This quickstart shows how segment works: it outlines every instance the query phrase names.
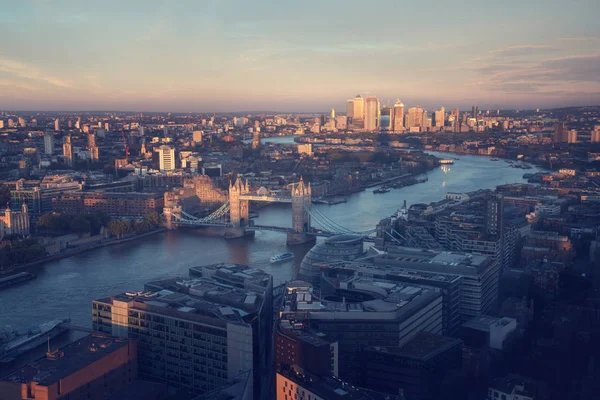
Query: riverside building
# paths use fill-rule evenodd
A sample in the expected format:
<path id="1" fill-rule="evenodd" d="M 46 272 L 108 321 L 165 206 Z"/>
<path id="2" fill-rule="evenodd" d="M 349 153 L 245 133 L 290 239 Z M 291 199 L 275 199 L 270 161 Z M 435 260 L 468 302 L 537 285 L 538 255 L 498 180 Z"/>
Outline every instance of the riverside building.
<path id="1" fill-rule="evenodd" d="M 135 338 L 138 343 L 140 366 L 139 370 L 140 376 L 165 382 L 170 386 L 186 388 L 197 393 L 204 393 L 225 386 L 242 374 L 251 373 L 247 389 L 255 399 L 266 398 L 266 391 L 268 386 L 272 343 L 272 277 L 264 272 L 244 265 L 234 264 L 219 264 L 210 266 L 191 268 L 189 277 L 168 279 L 146 284 L 144 292 L 128 292 L 92 301 L 93 329 L 117 336 Z"/>

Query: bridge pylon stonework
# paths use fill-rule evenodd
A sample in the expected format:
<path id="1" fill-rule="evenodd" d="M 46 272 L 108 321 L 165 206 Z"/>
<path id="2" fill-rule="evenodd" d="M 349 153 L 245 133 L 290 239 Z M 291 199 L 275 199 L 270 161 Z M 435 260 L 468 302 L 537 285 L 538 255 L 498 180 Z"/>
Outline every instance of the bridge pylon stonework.
<path id="1" fill-rule="evenodd" d="M 234 228 L 243 228 L 248 224 L 249 212 L 249 201 L 239 198 L 243 195 L 250 193 L 248 182 L 245 183 L 238 177 L 233 185 L 230 182 L 229 191 L 230 215 L 230 222 Z"/>
<path id="2" fill-rule="evenodd" d="M 310 183 L 305 184 L 302 178 L 301 178 L 299 183 L 293 185 L 291 192 L 292 212 L 292 232 L 287 233 L 287 244 L 292 245 L 301 244 L 316 241 L 316 236 L 307 234 L 311 231 L 311 219 L 309 211 L 311 210 L 312 198 Z"/>

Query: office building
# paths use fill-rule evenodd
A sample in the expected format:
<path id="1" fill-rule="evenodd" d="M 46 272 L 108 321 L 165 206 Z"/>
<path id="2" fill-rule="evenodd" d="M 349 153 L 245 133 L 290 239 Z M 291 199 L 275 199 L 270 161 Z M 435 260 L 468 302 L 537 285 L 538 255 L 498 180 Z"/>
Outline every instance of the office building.
<path id="1" fill-rule="evenodd" d="M 96 134 L 92 133 L 88 134 L 88 149 L 90 153 L 90 160 L 93 161 L 98 161 L 99 157 L 99 151 L 96 142 Z"/>
<path id="2" fill-rule="evenodd" d="M 7 121 L 7 124 L 8 128 L 13 128 L 15 127 L 15 123 L 13 119 L 11 118 L 10 117 Z"/>
<path id="3" fill-rule="evenodd" d="M 336 129 L 341 130 L 343 130 L 347 129 L 348 124 L 348 120 L 347 116 L 336 116 L 335 121 L 335 125 Z"/>
<path id="4" fill-rule="evenodd" d="M 570 143 L 576 143 L 577 141 L 577 130 L 571 129 L 573 130 L 569 130 L 567 134 L 567 142 Z"/>
<path id="5" fill-rule="evenodd" d="M 495 350 L 503 350 L 509 345 L 517 333 L 517 322 L 514 318 L 503 317 L 501 318 L 483 315 L 472 319 L 466 322 L 462 326 L 461 338 L 462 337 L 466 346 L 477 348 L 483 348 Z"/>
<path id="6" fill-rule="evenodd" d="M 286 286 L 280 312 L 280 326 L 287 325 L 289 331 L 309 331 L 333 344 L 337 342 L 338 356 L 338 376 L 342 379 L 357 383 L 361 367 L 360 352 L 368 346 L 401 346 L 408 342 L 420 331 L 442 333 L 442 297 L 439 289 L 409 283 L 382 281 L 366 277 L 355 277 L 350 281 L 336 283 L 335 278 L 324 278 L 321 291 L 315 291 L 310 283 L 299 281 L 290 281 Z"/>
<path id="7" fill-rule="evenodd" d="M 489 387 L 486 400 L 535 400 L 538 389 L 535 382 L 525 377 L 513 374 L 506 375 L 508 376 L 495 379 Z"/>
<path id="8" fill-rule="evenodd" d="M 436 128 L 437 127 L 443 127 L 445 124 L 445 108 L 443 107 L 440 108 L 442 109 L 435 111 L 434 115 L 435 123 Z"/>
<path id="9" fill-rule="evenodd" d="M 497 303 L 499 282 L 499 265 L 493 258 L 488 256 L 433 250 L 424 251 L 419 248 L 412 248 L 395 246 L 388 249 L 387 253 L 351 262 L 332 263 L 322 268 L 321 274 L 329 278 L 334 278 L 344 282 L 351 282 L 353 276 L 368 277 L 383 281 L 412 283 L 440 288 L 443 298 L 443 317 L 442 334 L 454 336 L 458 333 L 460 324 L 470 319 L 492 311 Z"/>
<path id="10" fill-rule="evenodd" d="M 485 194 L 484 207 L 484 218 L 485 232 L 494 237 L 500 237 L 503 231 L 503 218 L 504 208 L 503 195 L 496 193 L 490 192 Z"/>
<path id="11" fill-rule="evenodd" d="M 144 292 L 129 292 L 93 301 L 93 329 L 120 337 L 136 339 L 138 344 L 139 372 L 141 377 L 166 382 L 171 386 L 184 388 L 201 394 L 223 387 L 241 374 L 250 373 L 249 387 L 254 399 L 267 398 L 267 389 L 273 376 L 267 372 L 271 369 L 272 350 L 273 304 L 272 277 L 262 271 L 239 264 L 218 264 L 190 269 L 190 278 L 176 278 L 147 283 Z"/>
<path id="12" fill-rule="evenodd" d="M 477 120 L 479 115 L 479 111 L 478 106 L 476 106 L 476 105 L 472 107 L 472 118 L 476 119 Z"/>
<path id="13" fill-rule="evenodd" d="M 125 388 L 137 378 L 137 346 L 135 341 L 98 334 L 91 334 L 59 349 L 49 350 L 45 358 L 39 359 L 21 367 L 0 380 L 0 400 L 56 400 L 60 399 L 81 400 L 89 399 L 94 400 L 103 400 Z"/>
<path id="14" fill-rule="evenodd" d="M 66 165 L 71 166 L 73 165 L 73 152 L 71 140 L 71 137 L 72 136 L 68 135 L 63 138 L 63 160 Z"/>
<path id="15" fill-rule="evenodd" d="M 600 142 L 600 125 L 596 125 L 591 133 L 591 141 L 592 143 L 596 143 Z"/>
<path id="16" fill-rule="evenodd" d="M 554 125 L 553 141 L 556 143 L 564 142 L 568 142 L 568 131 L 565 122 L 555 122 Z"/>
<path id="17" fill-rule="evenodd" d="M 0 119 L 0 129 L 4 129 L 5 125 L 4 122 L 4 120 Z"/>
<path id="18" fill-rule="evenodd" d="M 367 96 L 364 103 L 364 129 L 369 132 L 376 131 L 379 127 L 380 111 L 379 102 L 377 98 L 373 96 Z"/>
<path id="19" fill-rule="evenodd" d="M 364 350 L 361 356 L 363 360 L 361 370 L 360 386 L 383 393 L 396 394 L 402 390 L 407 399 L 416 400 L 436 400 L 442 398 L 442 384 L 447 374 L 451 371 L 459 371 L 462 367 L 462 342 L 457 339 L 426 332 L 420 332 L 411 340 L 402 347 L 370 347 Z"/>
<path id="20" fill-rule="evenodd" d="M 176 161 L 175 156 L 175 151 L 172 147 L 164 145 L 158 148 L 159 166 L 159 171 L 168 171 L 173 170 L 177 167 L 175 165 Z"/>
<path id="21" fill-rule="evenodd" d="M 399 132 L 404 131 L 404 104 L 398 100 L 397 100 L 393 107 L 393 115 L 392 128 L 394 132 Z"/>
<path id="22" fill-rule="evenodd" d="M 380 125 L 380 129 L 383 131 L 392 131 L 393 115 L 393 108 L 389 106 L 385 106 L 381 108 Z"/>
<path id="23" fill-rule="evenodd" d="M 54 122 L 54 130 L 56 131 L 60 131 L 60 122 L 58 118 L 56 118 Z"/>
<path id="24" fill-rule="evenodd" d="M 423 109 L 418 106 L 409 108 L 406 118 L 406 129 L 415 128 L 419 128 L 423 126 Z"/>
<path id="25" fill-rule="evenodd" d="M 351 261 L 360 257 L 364 254 L 363 245 L 363 237 L 359 235 L 343 234 L 328 238 L 314 246 L 305 256 L 302 261 L 300 269 L 298 273 L 298 279 L 304 280 L 317 287 L 320 285 L 320 278 L 322 273 L 322 269 L 326 267 L 327 264 L 341 261 Z"/>
<path id="26" fill-rule="evenodd" d="M 334 110 L 333 107 L 330 111 L 330 119 L 331 119 L 335 120 L 336 116 L 335 108 Z"/>
<path id="27" fill-rule="evenodd" d="M 76 129 L 80 129 L 81 127 L 81 118 L 79 117 L 77 117 L 77 119 L 75 123 L 75 127 Z"/>
<path id="28" fill-rule="evenodd" d="M 347 101 L 347 117 L 352 120 L 348 122 L 362 121 L 364 120 L 365 102 L 363 98 L 359 95 L 352 99 Z"/>
<path id="29" fill-rule="evenodd" d="M 330 376 L 320 376 L 304 371 L 300 368 L 291 368 L 276 372 L 276 400 L 404 400 L 404 397 L 400 395 L 391 395 L 377 392 L 357 387 Z"/>
<path id="30" fill-rule="evenodd" d="M 25 128 L 27 125 L 25 119 L 21 117 L 19 117 L 18 120 L 19 127 Z"/>
<path id="31" fill-rule="evenodd" d="M 44 153 L 47 155 L 53 155 L 54 151 L 55 141 L 54 135 L 50 132 L 46 132 L 44 136 Z"/>

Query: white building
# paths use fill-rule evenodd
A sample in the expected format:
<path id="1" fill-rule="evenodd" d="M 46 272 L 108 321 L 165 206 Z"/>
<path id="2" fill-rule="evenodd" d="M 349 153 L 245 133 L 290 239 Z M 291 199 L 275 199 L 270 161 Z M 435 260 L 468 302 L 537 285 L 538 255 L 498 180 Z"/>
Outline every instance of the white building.
<path id="1" fill-rule="evenodd" d="M 167 146 L 160 146 L 158 150 L 159 156 L 159 171 L 167 171 L 174 170 L 176 161 L 175 156 L 175 151 L 173 147 Z"/>

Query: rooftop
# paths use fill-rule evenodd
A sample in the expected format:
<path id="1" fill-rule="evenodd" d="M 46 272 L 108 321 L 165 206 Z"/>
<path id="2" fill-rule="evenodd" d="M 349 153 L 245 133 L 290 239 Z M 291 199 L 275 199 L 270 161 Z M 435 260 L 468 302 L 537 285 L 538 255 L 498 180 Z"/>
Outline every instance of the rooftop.
<path id="1" fill-rule="evenodd" d="M 378 393 L 360 388 L 355 387 L 334 377 L 322 377 L 309 374 L 305 374 L 301 371 L 292 369 L 288 370 L 279 371 L 278 374 L 292 381 L 303 388 L 322 398 L 330 400 L 340 399 L 347 400 L 399 400 L 400 397 L 392 395 Z"/>
<path id="2" fill-rule="evenodd" d="M 402 267 L 408 269 L 414 269 L 443 274 L 450 274 L 466 276 L 482 274 L 494 262 L 493 258 L 485 255 L 480 255 L 445 251 L 425 250 L 416 248 L 400 247 L 390 248 L 388 253 L 372 258 L 373 263 L 380 265 L 392 265 Z"/>
<path id="3" fill-rule="evenodd" d="M 219 263 L 210 265 L 191 267 L 189 270 L 190 277 L 199 277 L 211 279 L 217 282 L 229 284 L 238 287 L 243 288 L 251 285 L 255 285 L 267 289 L 271 280 L 271 275 L 263 271 L 243 264 L 227 263 Z"/>
<path id="4" fill-rule="evenodd" d="M 249 289 L 242 288 L 229 284 L 221 283 L 214 279 L 201 278 L 177 277 L 158 281 L 146 283 L 144 292 L 127 292 L 114 296 L 97 300 L 98 302 L 112 304 L 116 301 L 127 302 L 130 309 L 137 309 L 199 322 L 207 322 L 206 318 L 217 319 L 225 322 L 246 325 L 245 317 L 258 311 L 262 308 L 265 290 L 253 288 Z"/>
<path id="5" fill-rule="evenodd" d="M 453 347 L 458 346 L 462 343 L 461 340 L 423 331 L 418 333 L 415 337 L 403 346 L 399 347 L 377 347 L 371 348 L 376 351 L 386 353 L 391 353 L 415 359 L 424 360 L 428 360 L 445 351 Z"/>
<path id="6" fill-rule="evenodd" d="M 99 360 L 120 348 L 129 345 L 130 340 L 101 335 L 93 334 L 81 339 L 60 349 L 65 354 L 57 359 L 42 358 L 32 363 L 22 367 L 1 379 L 3 381 L 9 381 L 19 383 L 37 382 L 42 386 L 48 386 L 79 371 L 86 366 Z"/>
<path id="7" fill-rule="evenodd" d="M 360 293 L 364 301 L 346 301 L 346 298 L 331 294 L 322 296 L 312 291 L 311 285 L 300 285 L 295 280 L 293 287 L 286 286 L 280 311 L 280 324 L 290 323 L 295 328 L 302 329 L 302 320 L 306 318 L 313 320 L 360 320 L 364 319 L 399 320 L 407 318 L 416 311 L 440 296 L 440 290 L 430 287 L 363 277 L 353 276 L 342 282 L 335 280 L 330 287 L 342 290 Z"/>

